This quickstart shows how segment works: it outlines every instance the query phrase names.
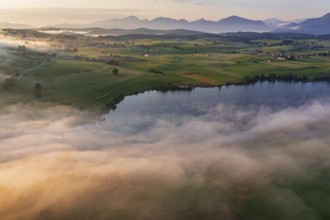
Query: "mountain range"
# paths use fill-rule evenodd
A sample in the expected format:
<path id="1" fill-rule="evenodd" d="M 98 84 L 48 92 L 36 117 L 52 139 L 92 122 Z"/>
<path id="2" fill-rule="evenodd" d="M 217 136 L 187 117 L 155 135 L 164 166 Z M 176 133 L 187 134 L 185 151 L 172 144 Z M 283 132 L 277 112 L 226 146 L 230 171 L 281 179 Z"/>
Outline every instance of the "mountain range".
<path id="1" fill-rule="evenodd" d="M 37 31 L 42 32 L 48 34 L 54 34 L 77 35 L 81 35 L 79 34 L 94 36 L 98 36 L 111 35 L 115 36 L 124 35 L 188 35 L 186 36 L 193 35 L 202 35 L 207 33 L 202 32 L 183 29 L 160 30 L 154 29 L 141 28 L 133 29 L 125 29 L 115 28 L 111 29 L 97 28 L 52 28 L 54 27 L 49 28 L 45 27 L 47 28 L 40 28 L 36 29 Z"/>
<path id="2" fill-rule="evenodd" d="M 202 32 L 213 33 L 238 32 L 285 32 L 302 33 L 318 35 L 323 34 L 330 34 L 330 13 L 318 18 L 302 19 L 291 21 L 285 21 L 273 18 L 274 19 L 267 19 L 263 21 L 246 19 L 238 16 L 232 16 L 216 21 L 207 20 L 202 18 L 191 22 L 184 19 L 175 19 L 163 17 L 159 17 L 150 20 L 146 19 L 139 19 L 138 17 L 132 16 L 120 19 L 109 19 L 102 21 L 98 21 L 90 24 L 82 25 L 75 25 L 63 24 L 57 25 L 54 27 L 63 28 L 74 28 L 97 27 L 107 29 L 114 29 L 118 28 L 123 29 L 137 29 L 141 28 L 163 30 L 183 29 Z"/>
<path id="3" fill-rule="evenodd" d="M 14 23 L 4 22 L 0 22 L 0 28 L 7 28 L 22 29 L 30 29 L 35 28 L 34 26 L 23 24 Z"/>
<path id="4" fill-rule="evenodd" d="M 280 29 L 275 31 L 280 32 L 285 32 L 302 33 L 318 35 L 326 34 L 330 34 L 330 13 L 318 18 L 314 18 L 308 19 L 299 23 L 293 23 L 286 25 Z"/>
<path id="5" fill-rule="evenodd" d="M 158 17 L 150 20 L 146 19 L 140 19 L 134 16 L 118 19 L 109 19 L 88 24 L 66 24 L 50 25 L 47 27 L 53 27 L 61 29 L 70 28 L 100 28 L 99 34 L 107 34 L 110 32 L 103 29 L 111 29 L 110 33 L 125 33 L 125 29 L 130 30 L 134 29 L 142 33 L 144 31 L 159 32 L 156 34 L 163 34 L 165 30 L 186 30 L 210 33 L 242 32 L 277 32 L 302 33 L 318 35 L 325 34 L 330 34 L 330 13 L 318 18 L 304 19 L 289 22 L 276 19 L 267 19 L 263 21 L 246 19 L 238 16 L 233 16 L 215 21 L 203 19 L 192 21 L 188 21 L 184 19 L 175 19 L 163 17 Z M 5 22 L 0 22 L 0 28 L 21 28 L 30 29 L 34 27 L 22 24 L 12 24 Z M 119 29 L 116 31 L 112 30 Z"/>
<path id="6" fill-rule="evenodd" d="M 250 20 L 236 16 L 232 16 L 218 21 L 213 21 L 202 19 L 190 22 L 186 20 L 182 19 L 178 20 L 170 18 L 160 17 L 150 20 L 144 19 L 142 20 L 134 16 L 131 16 L 126 18 L 120 19 L 112 19 L 93 23 L 92 26 L 104 28 L 123 28 L 134 29 L 139 28 L 158 29 L 162 30 L 179 29 L 185 29 L 204 32 L 213 33 L 229 32 L 246 31 L 264 32 L 270 29 L 261 21 Z"/>

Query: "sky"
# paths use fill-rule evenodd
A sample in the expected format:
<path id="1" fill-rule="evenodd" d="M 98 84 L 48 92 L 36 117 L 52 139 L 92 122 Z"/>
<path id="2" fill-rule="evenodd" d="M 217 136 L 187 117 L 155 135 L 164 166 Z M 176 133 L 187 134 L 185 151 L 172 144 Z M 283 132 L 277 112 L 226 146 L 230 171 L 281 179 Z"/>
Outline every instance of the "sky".
<path id="1" fill-rule="evenodd" d="M 123 17 L 133 15 L 143 18 L 152 18 L 160 16 L 175 18 L 184 18 L 188 20 L 203 18 L 212 20 L 216 20 L 233 15 L 237 15 L 252 19 L 263 19 L 275 17 L 284 20 L 291 20 L 303 18 L 318 17 L 330 12 L 330 0 L 316 0 L 312 1 L 306 0 L 210 0 L 114 0 L 59 0 L 55 1 L 51 0 L 12 0 L 8 1 L 0 0 L 0 21 L 6 21 L 20 23 L 29 23 L 35 25 L 43 25 L 55 23 L 64 23 L 68 22 L 83 23 L 117 17 Z"/>

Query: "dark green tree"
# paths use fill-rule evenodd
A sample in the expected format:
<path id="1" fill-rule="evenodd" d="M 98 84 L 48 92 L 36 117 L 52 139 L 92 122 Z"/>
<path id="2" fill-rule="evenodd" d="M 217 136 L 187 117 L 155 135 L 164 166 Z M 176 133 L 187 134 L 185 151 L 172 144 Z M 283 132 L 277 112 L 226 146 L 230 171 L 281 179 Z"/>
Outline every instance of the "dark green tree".
<path id="1" fill-rule="evenodd" d="M 10 88 L 15 86 L 16 81 L 16 77 L 12 77 L 5 79 L 2 85 L 2 87 L 5 91 L 6 90 Z"/>
<path id="2" fill-rule="evenodd" d="M 119 70 L 116 68 L 112 70 L 112 74 L 116 76 L 117 75 L 119 74 Z"/>
<path id="3" fill-rule="evenodd" d="M 33 91 L 33 96 L 38 97 L 36 98 L 41 98 L 42 96 L 42 87 L 40 83 L 36 83 Z"/>

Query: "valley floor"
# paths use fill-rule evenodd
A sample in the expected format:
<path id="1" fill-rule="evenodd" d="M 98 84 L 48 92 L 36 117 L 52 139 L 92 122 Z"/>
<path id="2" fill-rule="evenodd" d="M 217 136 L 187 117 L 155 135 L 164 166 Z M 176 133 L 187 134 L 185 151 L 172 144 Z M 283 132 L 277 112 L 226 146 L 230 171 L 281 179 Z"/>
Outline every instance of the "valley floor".
<path id="1" fill-rule="evenodd" d="M 121 41 L 114 41 L 109 39 L 84 37 L 79 40 L 48 38 L 41 40 L 49 46 L 40 50 L 32 47 L 30 42 L 26 40 L 23 46 L 3 48 L 0 56 L 3 61 L 0 66 L 0 81 L 2 85 L 0 96 L 3 102 L 16 102 L 37 100 L 71 105 L 78 108 L 96 111 L 108 110 L 114 108 L 116 104 L 126 96 L 154 89 L 166 90 L 179 89 L 183 87 L 219 86 L 227 84 L 246 83 L 262 80 L 313 81 L 328 80 L 330 76 L 330 68 L 329 55 L 330 45 L 329 41 L 316 42 L 312 40 L 300 40 L 289 42 L 274 40 L 260 40 L 247 43 L 231 41 L 224 39 L 212 39 L 204 38 L 192 40 L 182 39 L 169 40 L 141 39 Z M 31 39 L 32 43 L 36 39 Z"/>

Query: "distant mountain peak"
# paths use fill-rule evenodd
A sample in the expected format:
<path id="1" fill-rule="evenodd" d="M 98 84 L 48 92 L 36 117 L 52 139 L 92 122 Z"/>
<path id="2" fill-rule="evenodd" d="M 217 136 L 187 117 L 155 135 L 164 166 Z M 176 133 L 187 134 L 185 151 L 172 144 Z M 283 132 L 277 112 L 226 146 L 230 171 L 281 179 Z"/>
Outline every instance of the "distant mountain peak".
<path id="1" fill-rule="evenodd" d="M 237 24 L 241 25 L 244 24 L 259 25 L 263 25 L 267 26 L 262 21 L 258 20 L 252 20 L 241 17 L 235 15 L 219 20 L 218 23 L 231 24 Z"/>
<path id="2" fill-rule="evenodd" d="M 124 20 L 137 21 L 141 20 L 137 17 L 135 16 L 128 16 L 128 17 L 121 19 Z"/>
<path id="3" fill-rule="evenodd" d="M 158 17 L 157 17 L 151 20 L 156 20 L 160 19 L 161 20 L 166 19 L 170 19 L 162 16 Z"/>
<path id="4" fill-rule="evenodd" d="M 325 21 L 330 21 L 330 13 L 328 13 L 322 16 L 323 17 L 315 18 L 316 19 L 322 20 Z"/>
<path id="5" fill-rule="evenodd" d="M 9 28 L 24 29 L 31 29 L 36 27 L 30 25 L 24 24 L 14 23 L 4 22 L 0 22 L 0 28 Z"/>
<path id="6" fill-rule="evenodd" d="M 152 21 L 162 22 L 171 21 L 178 21 L 176 20 L 171 18 L 163 17 L 157 17 L 151 20 Z"/>
<path id="7" fill-rule="evenodd" d="M 236 15 L 232 15 L 232 16 L 227 17 L 227 19 L 242 19 L 242 17 Z"/>
<path id="8" fill-rule="evenodd" d="M 224 18 L 218 21 L 219 22 L 229 22 L 227 23 L 232 22 L 259 22 L 261 21 L 257 21 L 248 19 L 234 15 L 226 18 Z"/>
<path id="9" fill-rule="evenodd" d="M 328 13 L 326 14 L 319 19 L 323 19 L 329 21 L 330 21 L 330 13 Z"/>
<path id="10" fill-rule="evenodd" d="M 318 18 L 314 18 L 308 19 L 300 23 L 302 25 L 330 25 L 330 13 L 328 13 L 323 16 Z"/>
<path id="11" fill-rule="evenodd" d="M 330 12 L 326 14 L 322 17 L 330 17 Z"/>
<path id="12" fill-rule="evenodd" d="M 269 19 L 265 19 L 264 21 L 275 22 L 282 22 L 280 23 L 288 22 L 286 21 L 275 18 L 267 18 Z"/>
<path id="13" fill-rule="evenodd" d="M 301 22 L 293 23 L 290 24 L 285 26 L 281 29 L 280 29 L 276 31 L 285 32 L 291 32 L 308 34 L 319 35 L 326 34 L 330 34 L 330 13 L 328 13 L 320 17 L 307 19 Z"/>
<path id="14" fill-rule="evenodd" d="M 222 19 L 220 19 L 220 21 L 229 20 L 248 20 L 242 17 L 240 17 L 236 15 L 233 15 Z"/>

